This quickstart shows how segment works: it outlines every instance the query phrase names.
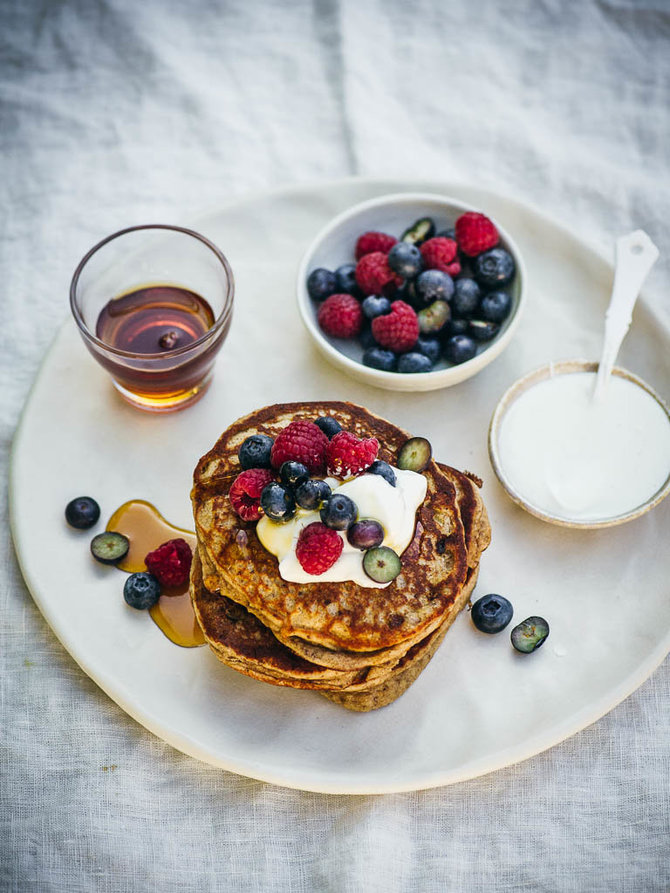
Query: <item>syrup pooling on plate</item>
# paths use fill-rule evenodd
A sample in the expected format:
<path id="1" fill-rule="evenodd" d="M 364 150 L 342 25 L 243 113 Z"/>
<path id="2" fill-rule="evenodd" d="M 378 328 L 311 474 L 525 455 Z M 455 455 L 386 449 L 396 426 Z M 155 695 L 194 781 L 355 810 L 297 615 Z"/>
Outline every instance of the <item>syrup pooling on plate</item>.
<path id="1" fill-rule="evenodd" d="M 129 573 L 145 571 L 145 556 L 164 542 L 179 537 L 184 539 L 194 551 L 196 543 L 195 535 L 191 532 L 177 527 L 167 522 L 153 505 L 143 500 L 130 500 L 116 510 L 109 520 L 106 529 L 116 531 L 128 537 L 130 546 L 127 556 L 116 566 Z M 204 638 L 195 617 L 191 603 L 188 584 L 163 591 L 159 600 L 149 611 L 150 616 L 165 635 L 176 644 L 185 647 L 196 647 L 204 644 Z"/>

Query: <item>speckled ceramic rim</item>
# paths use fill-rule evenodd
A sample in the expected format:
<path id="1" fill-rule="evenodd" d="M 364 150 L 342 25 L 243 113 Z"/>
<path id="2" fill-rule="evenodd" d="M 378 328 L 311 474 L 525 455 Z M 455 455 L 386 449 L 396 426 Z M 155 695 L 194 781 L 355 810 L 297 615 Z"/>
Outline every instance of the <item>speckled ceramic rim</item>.
<path id="1" fill-rule="evenodd" d="M 513 384 L 505 393 L 497 405 L 492 417 L 488 434 L 489 457 L 494 471 L 504 489 L 515 503 L 537 518 L 556 525 L 577 529 L 597 529 L 618 525 L 639 517 L 658 504 L 670 491 L 670 474 L 660 489 L 645 502 L 626 513 L 596 520 L 580 521 L 554 515 L 528 502 L 520 492 L 514 487 L 505 474 L 498 447 L 498 443 L 502 422 L 510 406 L 525 392 L 540 382 L 559 375 L 581 372 L 597 372 L 598 363 L 581 360 L 567 360 L 546 365 L 528 374 Z M 644 381 L 632 373 L 620 367 L 615 367 L 612 373 L 637 385 L 651 395 L 661 407 L 670 421 L 670 409 L 657 393 Z"/>
<path id="2" fill-rule="evenodd" d="M 389 390 L 406 391 L 427 391 L 458 384 L 480 371 L 498 356 L 509 343 L 519 323 L 527 292 L 527 271 L 519 248 L 506 230 L 491 215 L 487 214 L 499 230 L 501 244 L 514 257 L 518 292 L 511 314 L 505 322 L 502 332 L 472 359 L 461 364 L 420 374 L 389 372 L 368 367 L 340 352 L 335 344 L 322 333 L 317 323 L 313 305 L 306 288 L 306 280 L 313 264 L 312 259 L 324 241 L 340 228 L 349 225 L 362 213 L 392 205 L 396 206 L 426 204 L 425 215 L 432 216 L 436 206 L 445 213 L 455 217 L 467 211 L 486 211 L 445 195 L 434 193 L 408 192 L 390 194 L 362 202 L 337 215 L 317 234 L 303 256 L 297 275 L 297 301 L 302 320 L 317 347 L 328 360 L 345 372 L 366 383 Z"/>

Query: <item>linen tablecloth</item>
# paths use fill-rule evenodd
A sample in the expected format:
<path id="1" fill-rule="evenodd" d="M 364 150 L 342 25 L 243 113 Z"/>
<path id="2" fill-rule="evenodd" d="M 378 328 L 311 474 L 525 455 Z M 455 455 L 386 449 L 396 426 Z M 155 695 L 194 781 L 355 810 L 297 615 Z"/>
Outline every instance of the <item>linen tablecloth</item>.
<path id="1" fill-rule="evenodd" d="M 5 469 L 15 426 L 42 357 L 67 311 L 67 290 L 74 265 L 92 244 L 117 228 L 143 222 L 185 222 L 235 196 L 288 183 L 354 175 L 426 176 L 475 182 L 536 204 L 596 247 L 610 249 L 615 236 L 643 227 L 663 251 L 645 290 L 662 318 L 669 319 L 670 7 L 666 0 L 453 2 L 357 0 L 134 2 L 130 0 L 5 0 L 0 6 L 0 278 L 2 290 L 0 425 Z M 267 890 L 298 891 L 662 891 L 670 887 L 669 746 L 670 667 L 666 661 L 641 688 L 604 718 L 569 740 L 519 765 L 465 783 L 423 792 L 382 796 L 328 796 L 283 789 L 205 766 L 173 750 L 139 726 L 89 680 L 51 633 L 22 581 L 8 530 L 6 473 L 3 478 L 0 609 L 0 888 L 13 891 Z"/>

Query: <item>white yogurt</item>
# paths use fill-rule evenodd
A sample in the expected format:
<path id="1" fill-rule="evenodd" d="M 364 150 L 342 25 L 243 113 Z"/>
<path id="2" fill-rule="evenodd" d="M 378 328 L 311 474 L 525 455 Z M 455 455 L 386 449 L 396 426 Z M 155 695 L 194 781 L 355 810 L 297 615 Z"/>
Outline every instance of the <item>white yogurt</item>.
<path id="1" fill-rule="evenodd" d="M 425 498 L 427 487 L 425 475 L 395 468 L 396 486 L 392 486 L 380 475 L 364 474 L 345 482 L 330 478 L 326 479 L 333 491 L 351 498 L 358 508 L 358 518 L 378 520 L 384 529 L 385 535 L 382 545 L 390 547 L 399 555 L 408 547 L 414 535 L 416 511 Z M 288 522 L 276 523 L 264 516 L 257 523 L 257 535 L 263 546 L 278 558 L 280 576 L 287 581 L 301 583 L 352 581 L 363 587 L 384 588 L 389 584 L 379 584 L 368 577 L 363 568 L 363 552 L 350 545 L 344 532 L 338 532 L 343 541 L 343 551 L 333 566 L 320 575 L 307 574 L 296 557 L 296 544 L 300 531 L 309 524 L 320 520 L 319 512 L 300 510 Z"/>
<path id="2" fill-rule="evenodd" d="M 509 482 L 523 499 L 539 510 L 566 520 L 587 521 L 605 520 L 630 512 L 643 504 L 663 487 L 670 474 L 670 421 L 662 406 L 645 389 L 620 376 L 612 375 L 602 399 L 592 401 L 596 374 L 589 371 L 557 375 L 539 382 L 520 395 L 510 406 L 502 420 L 498 440 L 500 463 Z"/>

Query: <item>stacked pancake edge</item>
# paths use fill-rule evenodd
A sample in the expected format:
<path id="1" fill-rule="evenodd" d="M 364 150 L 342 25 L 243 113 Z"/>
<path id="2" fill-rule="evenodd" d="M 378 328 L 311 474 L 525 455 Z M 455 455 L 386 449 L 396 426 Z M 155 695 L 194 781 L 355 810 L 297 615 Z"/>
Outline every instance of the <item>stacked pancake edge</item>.
<path id="1" fill-rule="evenodd" d="M 380 444 L 379 458 L 395 466 L 397 454 L 410 434 L 351 402 L 281 404 L 258 410 L 232 424 L 195 468 L 192 498 L 198 545 L 191 570 L 191 596 L 196 616 L 211 649 L 224 664 L 248 676 L 269 684 L 314 690 L 349 710 L 369 711 L 392 703 L 414 682 L 434 654 L 460 610 L 467 604 L 477 579 L 480 556 L 491 540 L 489 522 L 479 491 L 480 481 L 474 476 L 432 461 L 423 473 L 427 479 L 427 496 L 417 511 L 414 537 L 403 554 L 401 574 L 386 588 L 367 588 L 351 582 L 295 584 L 281 579 L 276 558 L 264 549 L 255 533 L 255 523 L 242 521 L 233 510 L 227 493 L 240 468 L 237 455 L 241 443 L 252 434 L 262 433 L 274 437 L 293 419 L 312 420 L 326 414 L 334 416 L 344 429 L 360 437 L 376 437 Z"/>

